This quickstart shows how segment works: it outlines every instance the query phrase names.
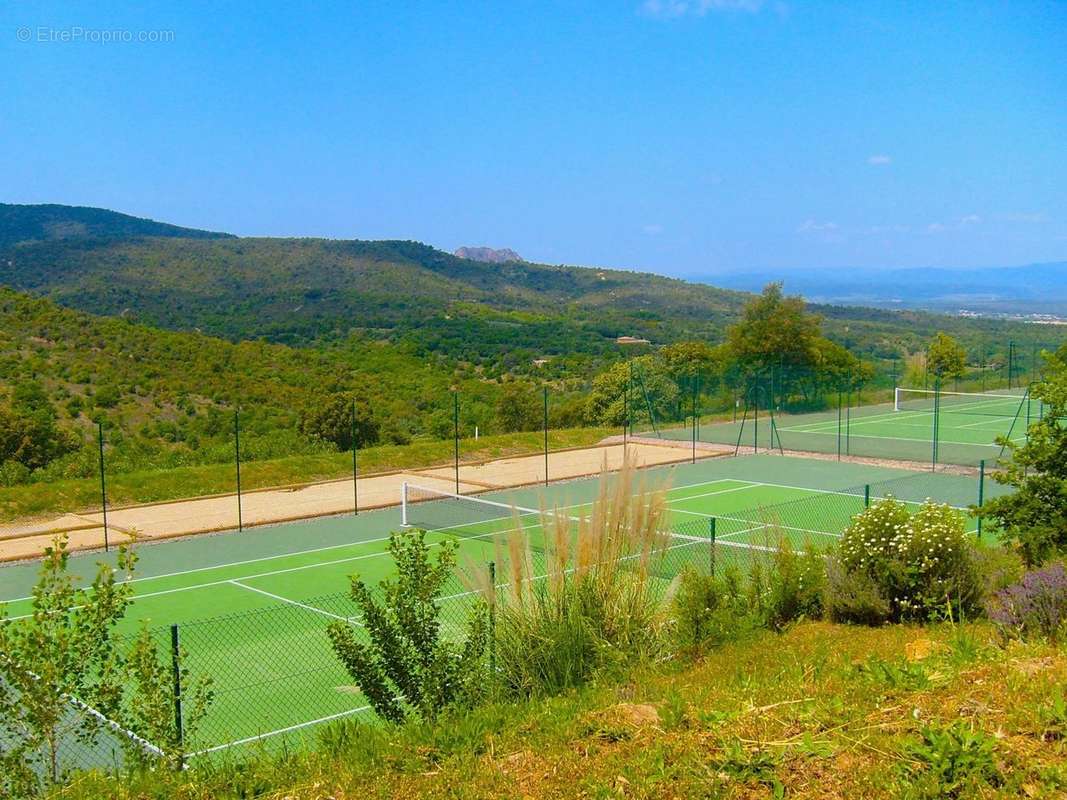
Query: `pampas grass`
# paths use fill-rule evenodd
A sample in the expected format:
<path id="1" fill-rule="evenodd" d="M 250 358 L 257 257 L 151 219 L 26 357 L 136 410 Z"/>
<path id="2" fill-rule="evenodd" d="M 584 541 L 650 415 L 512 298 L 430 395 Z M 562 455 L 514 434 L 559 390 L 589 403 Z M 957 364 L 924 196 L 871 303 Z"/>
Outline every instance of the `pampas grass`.
<path id="1" fill-rule="evenodd" d="M 485 588 L 496 612 L 496 659 L 498 675 L 507 693 L 520 695 L 554 693 L 582 685 L 604 671 L 656 652 L 668 602 L 661 585 L 650 579 L 650 567 L 666 545 L 667 500 L 665 484 L 649 488 L 628 460 L 615 476 L 602 471 L 597 496 L 588 512 L 576 518 L 562 514 L 558 508 L 542 509 L 539 527 L 528 531 L 517 516 L 512 530 L 501 545 L 497 563 L 506 565 L 504 586 Z M 543 555 L 531 549 L 531 538 L 543 541 Z"/>

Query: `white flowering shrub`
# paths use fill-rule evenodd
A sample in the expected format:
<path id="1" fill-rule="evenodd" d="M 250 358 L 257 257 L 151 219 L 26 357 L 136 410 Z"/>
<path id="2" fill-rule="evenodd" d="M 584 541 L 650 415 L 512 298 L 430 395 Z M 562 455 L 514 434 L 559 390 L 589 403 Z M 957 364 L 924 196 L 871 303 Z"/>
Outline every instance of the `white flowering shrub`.
<path id="1" fill-rule="evenodd" d="M 874 503 L 854 519 L 842 538 L 839 559 L 846 574 L 868 578 L 889 609 L 889 618 L 895 620 L 925 620 L 950 614 L 956 616 L 974 614 L 980 607 L 982 598 L 981 579 L 973 545 L 967 538 L 963 513 L 947 505 L 927 500 L 912 514 L 905 503 L 890 497 Z"/>

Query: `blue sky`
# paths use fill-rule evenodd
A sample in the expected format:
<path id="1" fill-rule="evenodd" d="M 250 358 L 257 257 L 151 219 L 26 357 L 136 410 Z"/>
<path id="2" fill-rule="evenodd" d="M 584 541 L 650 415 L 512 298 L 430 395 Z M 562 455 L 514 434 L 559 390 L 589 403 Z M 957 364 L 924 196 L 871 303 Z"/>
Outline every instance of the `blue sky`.
<path id="1" fill-rule="evenodd" d="M 101 206 L 175 223 L 250 235 L 417 239 L 450 250 L 461 245 L 511 246 L 529 260 L 636 268 L 683 276 L 730 271 L 865 266 L 984 266 L 1067 259 L 1067 3 L 893 3 L 732 0 L 643 0 L 612 2 L 321 3 L 304 10 L 291 3 L 34 3 L 15 1 L 0 6 L 0 200 Z"/>

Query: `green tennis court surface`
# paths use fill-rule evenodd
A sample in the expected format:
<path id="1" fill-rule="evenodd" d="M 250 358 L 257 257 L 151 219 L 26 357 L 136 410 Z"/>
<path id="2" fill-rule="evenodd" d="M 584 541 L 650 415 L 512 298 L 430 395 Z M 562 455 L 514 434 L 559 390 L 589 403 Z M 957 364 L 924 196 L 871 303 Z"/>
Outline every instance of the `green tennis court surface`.
<path id="1" fill-rule="evenodd" d="M 191 748 L 198 753 L 224 752 L 238 746 L 287 740 L 291 736 L 313 732 L 320 723 L 365 712 L 367 703 L 334 657 L 324 630 L 332 621 L 361 627 L 356 609 L 346 595 L 349 575 L 356 574 L 373 584 L 393 571 L 385 535 L 361 541 L 327 545 L 135 578 L 135 600 L 119 634 L 132 635 L 143 622 L 152 627 L 164 653 L 170 636 L 169 623 L 178 622 L 186 666 L 193 677 L 211 676 L 216 699 Z M 732 478 L 717 478 L 671 488 L 665 567 L 653 574 L 665 584 L 687 564 L 745 564 L 775 548 L 780 537 L 796 546 L 832 546 L 853 515 L 862 510 L 866 499 L 862 491 L 831 491 Z M 423 493 L 406 506 L 410 524 L 427 529 L 428 542 L 458 541 L 460 563 L 482 565 L 499 557 L 498 540 L 514 526 L 515 515 L 509 503 L 412 489 Z M 446 635 L 462 635 L 473 593 L 458 579 L 442 607 Z M 539 512 L 526 508 L 517 514 L 535 550 L 545 549 Z M 30 613 L 30 601 L 23 596 L 8 603 L 9 618 Z M 581 516 L 590 507 L 585 503 L 558 508 L 569 517 Z M 716 525 L 714 547 L 711 536 L 712 518 Z M 352 518 L 334 523 L 353 525 Z M 220 551 L 226 540 L 218 537 Z"/>
<path id="2" fill-rule="evenodd" d="M 792 413 L 780 408 L 752 408 L 738 410 L 737 419 L 725 422 L 703 422 L 695 433 L 697 440 L 767 450 L 832 453 L 914 461 L 977 466 L 982 459 L 992 465 L 1003 451 L 998 439 L 1003 436 L 1017 443 L 1025 441 L 1028 424 L 1042 415 L 1041 403 L 1025 394 L 941 392 L 935 409 L 934 391 L 898 389 L 895 402 L 850 406 L 847 396 L 839 409 L 835 398 L 828 401 L 831 407 L 810 413 Z M 687 440 L 693 436 L 692 425 L 660 431 L 664 439 Z"/>

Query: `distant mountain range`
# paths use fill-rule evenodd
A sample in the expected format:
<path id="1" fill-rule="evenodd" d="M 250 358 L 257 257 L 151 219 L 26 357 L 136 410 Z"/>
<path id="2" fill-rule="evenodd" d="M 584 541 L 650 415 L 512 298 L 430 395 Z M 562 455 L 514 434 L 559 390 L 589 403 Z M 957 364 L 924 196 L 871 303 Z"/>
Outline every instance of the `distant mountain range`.
<path id="1" fill-rule="evenodd" d="M 738 319 L 749 294 L 638 271 L 529 263 L 512 251 L 491 251 L 504 261 L 485 262 L 444 252 L 419 242 L 243 237 L 175 226 L 100 209 L 52 205 L 0 205 L 0 285 L 47 298 L 63 306 L 175 331 L 197 332 L 233 341 L 262 340 L 301 347 L 324 348 L 353 339 L 401 344 L 423 359 L 476 365 L 491 376 L 509 373 L 547 355 L 562 374 L 568 361 L 580 373 L 619 355 L 618 336 L 632 336 L 659 345 L 685 340 L 721 341 L 726 327 Z M 902 273 L 908 277 L 881 283 L 858 283 L 847 301 L 852 305 L 814 305 L 828 336 L 870 357 L 889 358 L 921 348 L 937 330 L 946 330 L 972 342 L 1025 337 L 1034 326 L 1013 326 L 993 320 L 966 320 L 900 308 L 892 303 L 923 273 Z M 825 273 L 815 273 L 809 282 L 787 276 L 787 290 L 826 298 Z M 755 290 L 778 275 L 747 278 L 736 287 Z M 1033 291 L 1049 296 L 1038 280 Z M 478 247 L 463 252 L 485 258 Z"/>
<path id="2" fill-rule="evenodd" d="M 810 302 L 842 305 L 860 305 L 887 308 L 916 308 L 955 313 L 964 312 L 1016 316 L 1055 315 L 1067 318 L 1067 261 L 1022 266 L 960 270 L 940 269 L 895 269 L 883 270 L 861 269 L 817 269 L 779 273 L 741 273 L 713 276 L 702 280 L 719 286 L 741 290 L 756 290 L 770 280 L 783 280 L 787 291 L 803 294 Z"/>
<path id="3" fill-rule="evenodd" d="M 524 261 L 515 251 L 508 248 L 496 249 L 485 247 L 460 247 L 454 251 L 454 255 L 458 257 L 488 263 L 505 263 L 511 261 Z"/>

